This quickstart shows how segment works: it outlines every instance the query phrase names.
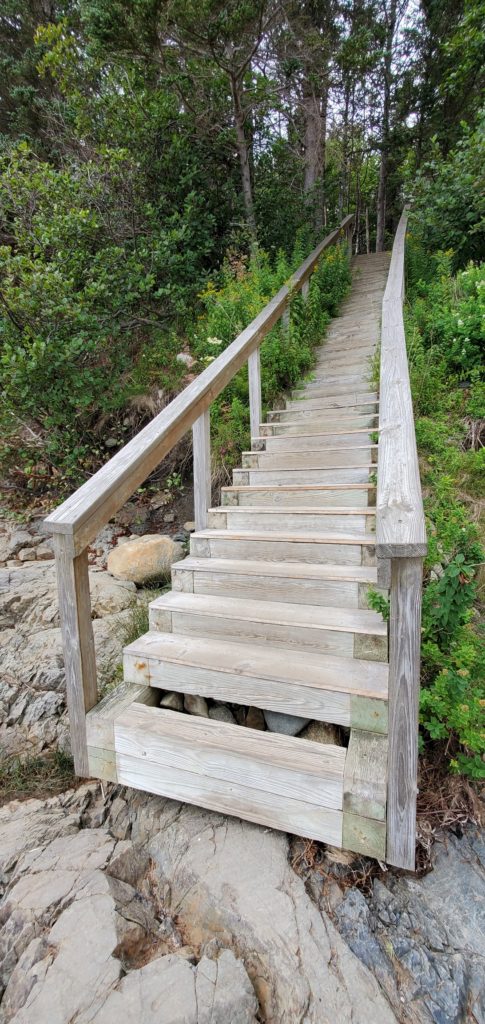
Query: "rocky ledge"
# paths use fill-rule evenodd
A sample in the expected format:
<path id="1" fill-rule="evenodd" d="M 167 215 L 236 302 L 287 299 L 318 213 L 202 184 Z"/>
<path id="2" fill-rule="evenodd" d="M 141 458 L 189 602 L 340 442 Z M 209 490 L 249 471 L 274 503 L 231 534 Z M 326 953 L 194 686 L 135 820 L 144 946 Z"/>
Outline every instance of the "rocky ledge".
<path id="1" fill-rule="evenodd" d="M 485 849 L 475 833 L 436 847 L 435 869 L 423 879 L 389 873 L 374 883 L 368 898 L 357 889 L 338 890 L 327 905 L 323 873 L 302 879 L 289 864 L 288 837 L 241 821 L 117 787 L 89 783 L 53 799 L 10 803 L 0 811 L 0 874 L 3 896 L 0 912 L 1 1024 L 118 1024 L 236 1024 L 411 1024 L 483 1024 L 485 1018 L 483 983 L 485 963 Z"/>

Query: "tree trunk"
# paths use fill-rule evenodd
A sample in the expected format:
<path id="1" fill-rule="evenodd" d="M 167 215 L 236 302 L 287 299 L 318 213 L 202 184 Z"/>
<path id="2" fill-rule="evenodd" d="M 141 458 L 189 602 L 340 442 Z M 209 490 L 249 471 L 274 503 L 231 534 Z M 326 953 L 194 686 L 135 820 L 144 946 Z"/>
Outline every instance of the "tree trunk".
<path id="1" fill-rule="evenodd" d="M 392 72 L 393 43 L 396 24 L 397 6 L 397 0 L 390 0 L 389 8 L 386 7 L 386 19 L 387 23 L 386 38 L 386 46 L 383 71 L 384 89 L 382 124 L 381 157 L 379 175 L 377 208 L 376 252 L 381 252 L 384 248 L 385 225 L 386 215 L 386 195 L 389 159 L 391 94 Z"/>
<path id="2" fill-rule="evenodd" d="M 302 108 L 304 123 L 304 191 L 312 211 L 312 220 L 316 233 L 320 232 L 324 222 L 323 199 L 324 165 L 326 134 L 326 114 L 327 102 L 326 89 L 323 95 L 318 96 L 311 84 L 307 81 L 304 86 L 302 102 Z"/>
<path id="3" fill-rule="evenodd" d="M 234 76 L 231 80 L 231 87 L 234 110 L 236 143 L 240 165 L 242 192 L 246 219 L 252 238 L 256 239 L 256 226 L 251 177 L 250 154 L 245 125 L 246 120 L 243 108 L 240 83 Z"/>

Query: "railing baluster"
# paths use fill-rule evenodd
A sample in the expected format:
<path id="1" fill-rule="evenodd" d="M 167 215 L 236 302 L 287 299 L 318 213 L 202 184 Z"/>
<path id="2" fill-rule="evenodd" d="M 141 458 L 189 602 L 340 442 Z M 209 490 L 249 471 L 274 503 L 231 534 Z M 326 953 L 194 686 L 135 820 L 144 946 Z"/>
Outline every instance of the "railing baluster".
<path id="1" fill-rule="evenodd" d="M 60 616 L 64 655 L 66 682 L 66 694 L 71 732 L 71 747 L 76 775 L 84 777 L 89 776 L 86 730 L 86 714 L 98 702 L 95 650 L 91 614 L 87 549 L 77 556 L 72 555 L 72 537 L 64 534 L 54 534 L 53 539 L 56 562 Z"/>
<path id="2" fill-rule="evenodd" d="M 193 423 L 193 467 L 194 489 L 194 511 L 196 530 L 204 530 L 207 526 L 207 513 L 211 503 L 211 474 L 210 451 L 210 410 L 208 409 Z"/>
<path id="3" fill-rule="evenodd" d="M 260 432 L 260 426 L 262 419 L 261 376 L 260 351 L 258 347 L 249 357 L 248 362 L 249 396 L 250 414 L 250 428 L 251 438 L 255 438 L 259 436 Z"/>
<path id="4" fill-rule="evenodd" d="M 302 286 L 301 292 L 304 303 L 305 302 L 307 301 L 309 293 L 310 281 L 306 280 Z"/>

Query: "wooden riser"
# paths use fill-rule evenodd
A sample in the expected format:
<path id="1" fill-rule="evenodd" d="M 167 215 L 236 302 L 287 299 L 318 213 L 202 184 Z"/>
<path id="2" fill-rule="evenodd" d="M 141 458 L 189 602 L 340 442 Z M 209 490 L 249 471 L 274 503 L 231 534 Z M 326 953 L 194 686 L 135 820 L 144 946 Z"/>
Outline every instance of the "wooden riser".
<path id="1" fill-rule="evenodd" d="M 285 409 L 290 412 L 295 410 L 302 411 L 316 410 L 321 411 L 325 411 L 325 415 L 329 416 L 329 409 L 332 409 L 333 414 L 345 416 L 353 415 L 375 415 L 377 411 L 377 403 L 366 399 L 364 402 L 361 398 L 354 405 L 346 404 L 343 406 L 328 406 L 328 398 L 317 395 L 313 393 L 307 393 L 303 396 L 286 402 Z M 364 410 L 360 413 L 358 410 Z"/>
<path id="2" fill-rule="evenodd" d="M 277 648 L 269 645 L 254 648 L 242 642 L 149 632 L 124 649 L 124 677 L 127 682 L 249 706 L 337 724 L 348 727 L 371 728 L 373 732 L 387 733 L 387 689 L 388 667 L 385 663 L 343 657 L 329 654 L 323 659 L 320 654 Z"/>
<path id="3" fill-rule="evenodd" d="M 298 485 L 302 486 L 332 484 L 342 486 L 348 484 L 366 484 L 371 483 L 370 476 L 375 470 L 375 466 L 370 466 L 310 470 L 233 470 L 233 485 L 253 486 L 277 486 Z"/>
<path id="4" fill-rule="evenodd" d="M 307 448 L 294 451 L 289 450 L 272 452 L 246 452 L 242 454 L 242 468 L 269 470 L 282 469 L 286 470 L 297 469 L 322 469 L 367 466 L 376 462 L 377 452 L 377 445 L 371 445 L 348 448 L 341 447 L 334 449 L 317 446 L 309 439 Z"/>
<path id="5" fill-rule="evenodd" d="M 181 592 L 293 603 L 301 605 L 329 606 L 347 608 L 366 608 L 368 586 L 377 587 L 377 569 L 371 566 L 361 566 L 311 565 L 304 563 L 282 563 L 251 560 L 193 558 L 189 557 L 182 562 L 172 566 L 172 589 Z"/>
<path id="6" fill-rule="evenodd" d="M 374 510 L 370 510 L 367 514 L 357 512 L 326 509 L 269 509 L 261 507 L 242 507 L 233 506 L 208 511 L 208 529 L 226 529 L 238 531 L 259 530 L 287 533 L 299 532 L 314 533 L 331 531 L 361 535 L 367 532 L 374 532 L 375 524 Z"/>
<path id="7" fill-rule="evenodd" d="M 259 450 L 269 452 L 290 452 L 305 451 L 309 449 L 326 448 L 335 450 L 341 448 L 345 449 L 373 444 L 374 433 L 365 429 L 346 433 L 342 432 L 338 433 L 303 433 L 296 435 L 282 435 L 253 439 L 253 450 Z"/>
<path id="8" fill-rule="evenodd" d="M 301 651 L 328 653 L 376 661 L 387 661 L 387 629 L 380 616 L 370 610 L 353 610 L 338 608 L 294 605 L 275 602 L 172 592 L 157 599 L 150 606 L 150 631 L 174 632 L 180 636 L 215 638 L 237 643 L 242 641 Z"/>
<path id="9" fill-rule="evenodd" d="M 326 433 L 334 432 L 338 430 L 361 430 L 366 427 L 370 430 L 376 430 L 379 426 L 379 418 L 377 414 L 369 412 L 361 413 L 357 410 L 364 408 L 358 406 L 356 411 L 352 411 L 345 415 L 339 416 L 337 410 L 315 409 L 304 410 L 282 409 L 276 411 L 268 422 L 268 426 L 275 426 L 280 428 L 276 433 L 286 432 L 300 434 L 305 430 Z"/>
<path id="10" fill-rule="evenodd" d="M 240 559 L 245 558 L 277 561 L 281 560 L 329 564 L 362 565 L 364 560 L 373 561 L 375 538 L 370 534 L 360 538 L 342 534 L 326 535 L 322 533 L 317 535 L 293 534 L 286 535 L 271 533 L 248 534 L 225 531 L 205 530 L 190 536 L 190 554 L 197 557 Z"/>
<path id="11" fill-rule="evenodd" d="M 345 749 L 252 730 L 185 716 L 174 712 L 133 703 L 128 711 L 120 714 L 113 723 L 112 760 L 116 780 L 121 784 L 232 815 L 264 825 L 323 841 L 341 847 L 343 838 L 343 811 L 346 753 Z"/>
<path id="12" fill-rule="evenodd" d="M 338 486 L 340 485 L 291 485 L 284 486 L 236 486 L 221 488 L 221 500 L 223 506 L 264 506 L 277 507 L 281 506 L 310 507 L 318 508 L 340 506 L 362 506 L 373 505 L 375 500 L 375 485 L 371 484 L 362 485 L 356 484 Z"/>
<path id="13" fill-rule="evenodd" d="M 292 392 L 292 400 L 298 400 L 319 399 L 322 408 L 344 409 L 348 407 L 359 408 L 363 407 L 367 411 L 371 412 L 377 410 L 378 404 L 378 396 L 376 392 L 364 389 L 360 392 L 356 391 L 340 395 L 331 395 L 326 387 L 316 380 L 313 385 L 309 384 L 305 390 L 297 389 Z"/>

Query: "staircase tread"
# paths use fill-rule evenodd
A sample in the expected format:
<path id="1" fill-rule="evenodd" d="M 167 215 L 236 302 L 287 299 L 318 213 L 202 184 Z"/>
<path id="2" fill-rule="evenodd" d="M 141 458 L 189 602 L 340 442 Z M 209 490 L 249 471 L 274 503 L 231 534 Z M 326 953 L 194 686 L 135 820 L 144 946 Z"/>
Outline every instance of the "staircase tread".
<path id="1" fill-rule="evenodd" d="M 209 509 L 209 512 L 219 512 L 231 514 L 254 514 L 263 515 L 267 514 L 274 515 L 284 514 L 295 515 L 301 514 L 320 515 L 371 515 L 375 516 L 376 510 L 374 506 L 327 506 L 323 507 L 317 506 L 250 506 L 234 506 L 218 506 Z"/>
<path id="2" fill-rule="evenodd" d="M 212 615 L 229 619 L 236 618 L 254 622 L 328 629 L 344 632 L 356 632 L 368 635 L 387 636 L 387 626 L 379 614 L 371 610 L 342 607 L 303 605 L 246 598 L 223 597 L 201 594 L 190 594 L 172 591 L 157 598 L 150 604 L 150 608 L 185 611 L 197 614 Z"/>
<path id="3" fill-rule="evenodd" d="M 315 491 L 319 490 L 323 491 L 332 490 L 361 490 L 366 489 L 371 490 L 375 489 L 375 484 L 369 483 L 344 483 L 338 484 L 288 484 L 282 485 L 270 484 L 272 485 L 239 484 L 225 485 L 221 491 L 265 491 L 269 490 L 282 491 L 295 491 L 306 490 Z"/>
<path id="4" fill-rule="evenodd" d="M 189 555 L 185 559 L 173 564 L 172 569 L 176 570 L 242 574 L 250 576 L 265 576 L 269 575 L 292 578 L 324 580 L 349 581 L 372 585 L 377 585 L 377 569 L 373 566 L 353 566 L 313 563 L 240 559 L 206 558 Z"/>
<path id="5" fill-rule="evenodd" d="M 303 689 L 308 686 L 322 690 L 329 690 L 387 700 L 388 684 L 388 664 L 381 662 L 367 661 L 334 655 L 318 654 L 267 645 L 255 648 L 251 641 L 246 643 L 149 631 L 126 647 L 124 653 L 137 659 L 177 662 L 187 666 L 247 677 L 289 682 Z"/>
<path id="6" fill-rule="evenodd" d="M 221 538 L 225 539 L 260 540 L 273 542 L 278 541 L 293 543 L 351 544 L 355 545 L 359 544 L 375 546 L 376 541 L 375 533 L 362 533 L 356 534 L 341 532 L 324 532 L 316 534 L 303 532 L 297 533 L 282 533 L 275 531 L 248 531 L 221 529 L 208 529 L 193 532 L 191 538 L 210 539 Z"/>

